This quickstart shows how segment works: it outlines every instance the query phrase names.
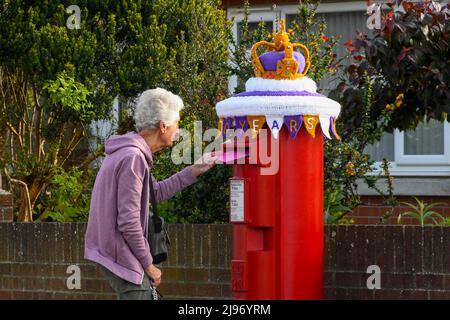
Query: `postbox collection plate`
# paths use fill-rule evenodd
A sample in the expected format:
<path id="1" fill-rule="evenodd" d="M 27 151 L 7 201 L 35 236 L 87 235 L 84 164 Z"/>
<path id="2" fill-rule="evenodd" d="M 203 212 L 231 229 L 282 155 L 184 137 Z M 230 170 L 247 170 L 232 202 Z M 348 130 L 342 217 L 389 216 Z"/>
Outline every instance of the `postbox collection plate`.
<path id="1" fill-rule="evenodd" d="M 241 223 L 245 222 L 245 179 L 240 179 L 234 178 L 229 180 L 230 184 L 230 222 L 241 222 Z"/>

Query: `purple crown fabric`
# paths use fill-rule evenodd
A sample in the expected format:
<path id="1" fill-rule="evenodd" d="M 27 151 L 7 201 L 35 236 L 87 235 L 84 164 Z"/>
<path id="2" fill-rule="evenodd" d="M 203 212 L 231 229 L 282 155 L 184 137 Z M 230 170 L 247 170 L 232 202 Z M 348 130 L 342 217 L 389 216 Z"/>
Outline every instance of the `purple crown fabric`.
<path id="1" fill-rule="evenodd" d="M 285 51 L 275 51 L 273 52 L 267 52 L 259 56 L 260 61 L 265 71 L 276 71 L 277 62 L 280 60 L 284 59 L 285 55 Z M 304 56 L 300 53 L 298 52 L 294 52 L 293 54 L 293 58 L 297 61 L 299 62 L 298 72 L 301 73 L 305 68 L 305 60 Z"/>
<path id="2" fill-rule="evenodd" d="M 235 97 L 254 96 L 313 96 L 324 97 L 324 96 L 318 93 L 314 93 L 306 91 L 251 91 L 247 92 L 242 92 L 235 95 L 234 94 Z"/>

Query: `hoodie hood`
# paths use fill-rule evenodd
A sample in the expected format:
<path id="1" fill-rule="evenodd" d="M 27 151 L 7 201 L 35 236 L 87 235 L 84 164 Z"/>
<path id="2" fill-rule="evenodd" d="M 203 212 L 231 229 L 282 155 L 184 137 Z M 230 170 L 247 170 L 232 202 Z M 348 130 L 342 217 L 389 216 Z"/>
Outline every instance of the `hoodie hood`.
<path id="1" fill-rule="evenodd" d="M 143 137 L 138 134 L 134 132 L 129 132 L 123 135 L 114 135 L 108 138 L 105 144 L 105 153 L 108 155 L 112 154 L 117 151 L 126 148 L 134 147 L 140 149 L 149 164 L 152 164 L 152 156 L 151 151 L 145 141 Z"/>

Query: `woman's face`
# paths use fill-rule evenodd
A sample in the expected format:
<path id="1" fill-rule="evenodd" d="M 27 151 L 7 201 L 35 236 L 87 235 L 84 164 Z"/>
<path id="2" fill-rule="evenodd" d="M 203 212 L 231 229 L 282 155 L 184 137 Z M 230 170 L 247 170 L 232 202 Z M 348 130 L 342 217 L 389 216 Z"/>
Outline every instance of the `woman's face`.
<path id="1" fill-rule="evenodd" d="M 179 121 L 176 121 L 175 123 L 169 126 L 166 126 L 161 132 L 161 136 L 162 144 L 166 147 L 171 147 L 176 136 L 179 130 Z"/>

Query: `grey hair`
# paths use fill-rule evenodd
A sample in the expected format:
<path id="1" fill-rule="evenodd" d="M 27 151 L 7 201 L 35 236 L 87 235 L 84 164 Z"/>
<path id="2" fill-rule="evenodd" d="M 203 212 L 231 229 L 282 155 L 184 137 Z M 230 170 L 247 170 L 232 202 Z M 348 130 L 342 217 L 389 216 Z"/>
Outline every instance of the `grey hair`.
<path id="1" fill-rule="evenodd" d="M 179 120 L 179 113 L 184 107 L 182 99 L 178 96 L 162 88 L 157 88 L 155 89 L 150 89 L 143 92 L 139 97 L 137 101 L 134 117 L 136 130 L 139 131 L 147 129 L 148 130 L 159 128 L 160 121 L 164 122 L 168 127 Z"/>

